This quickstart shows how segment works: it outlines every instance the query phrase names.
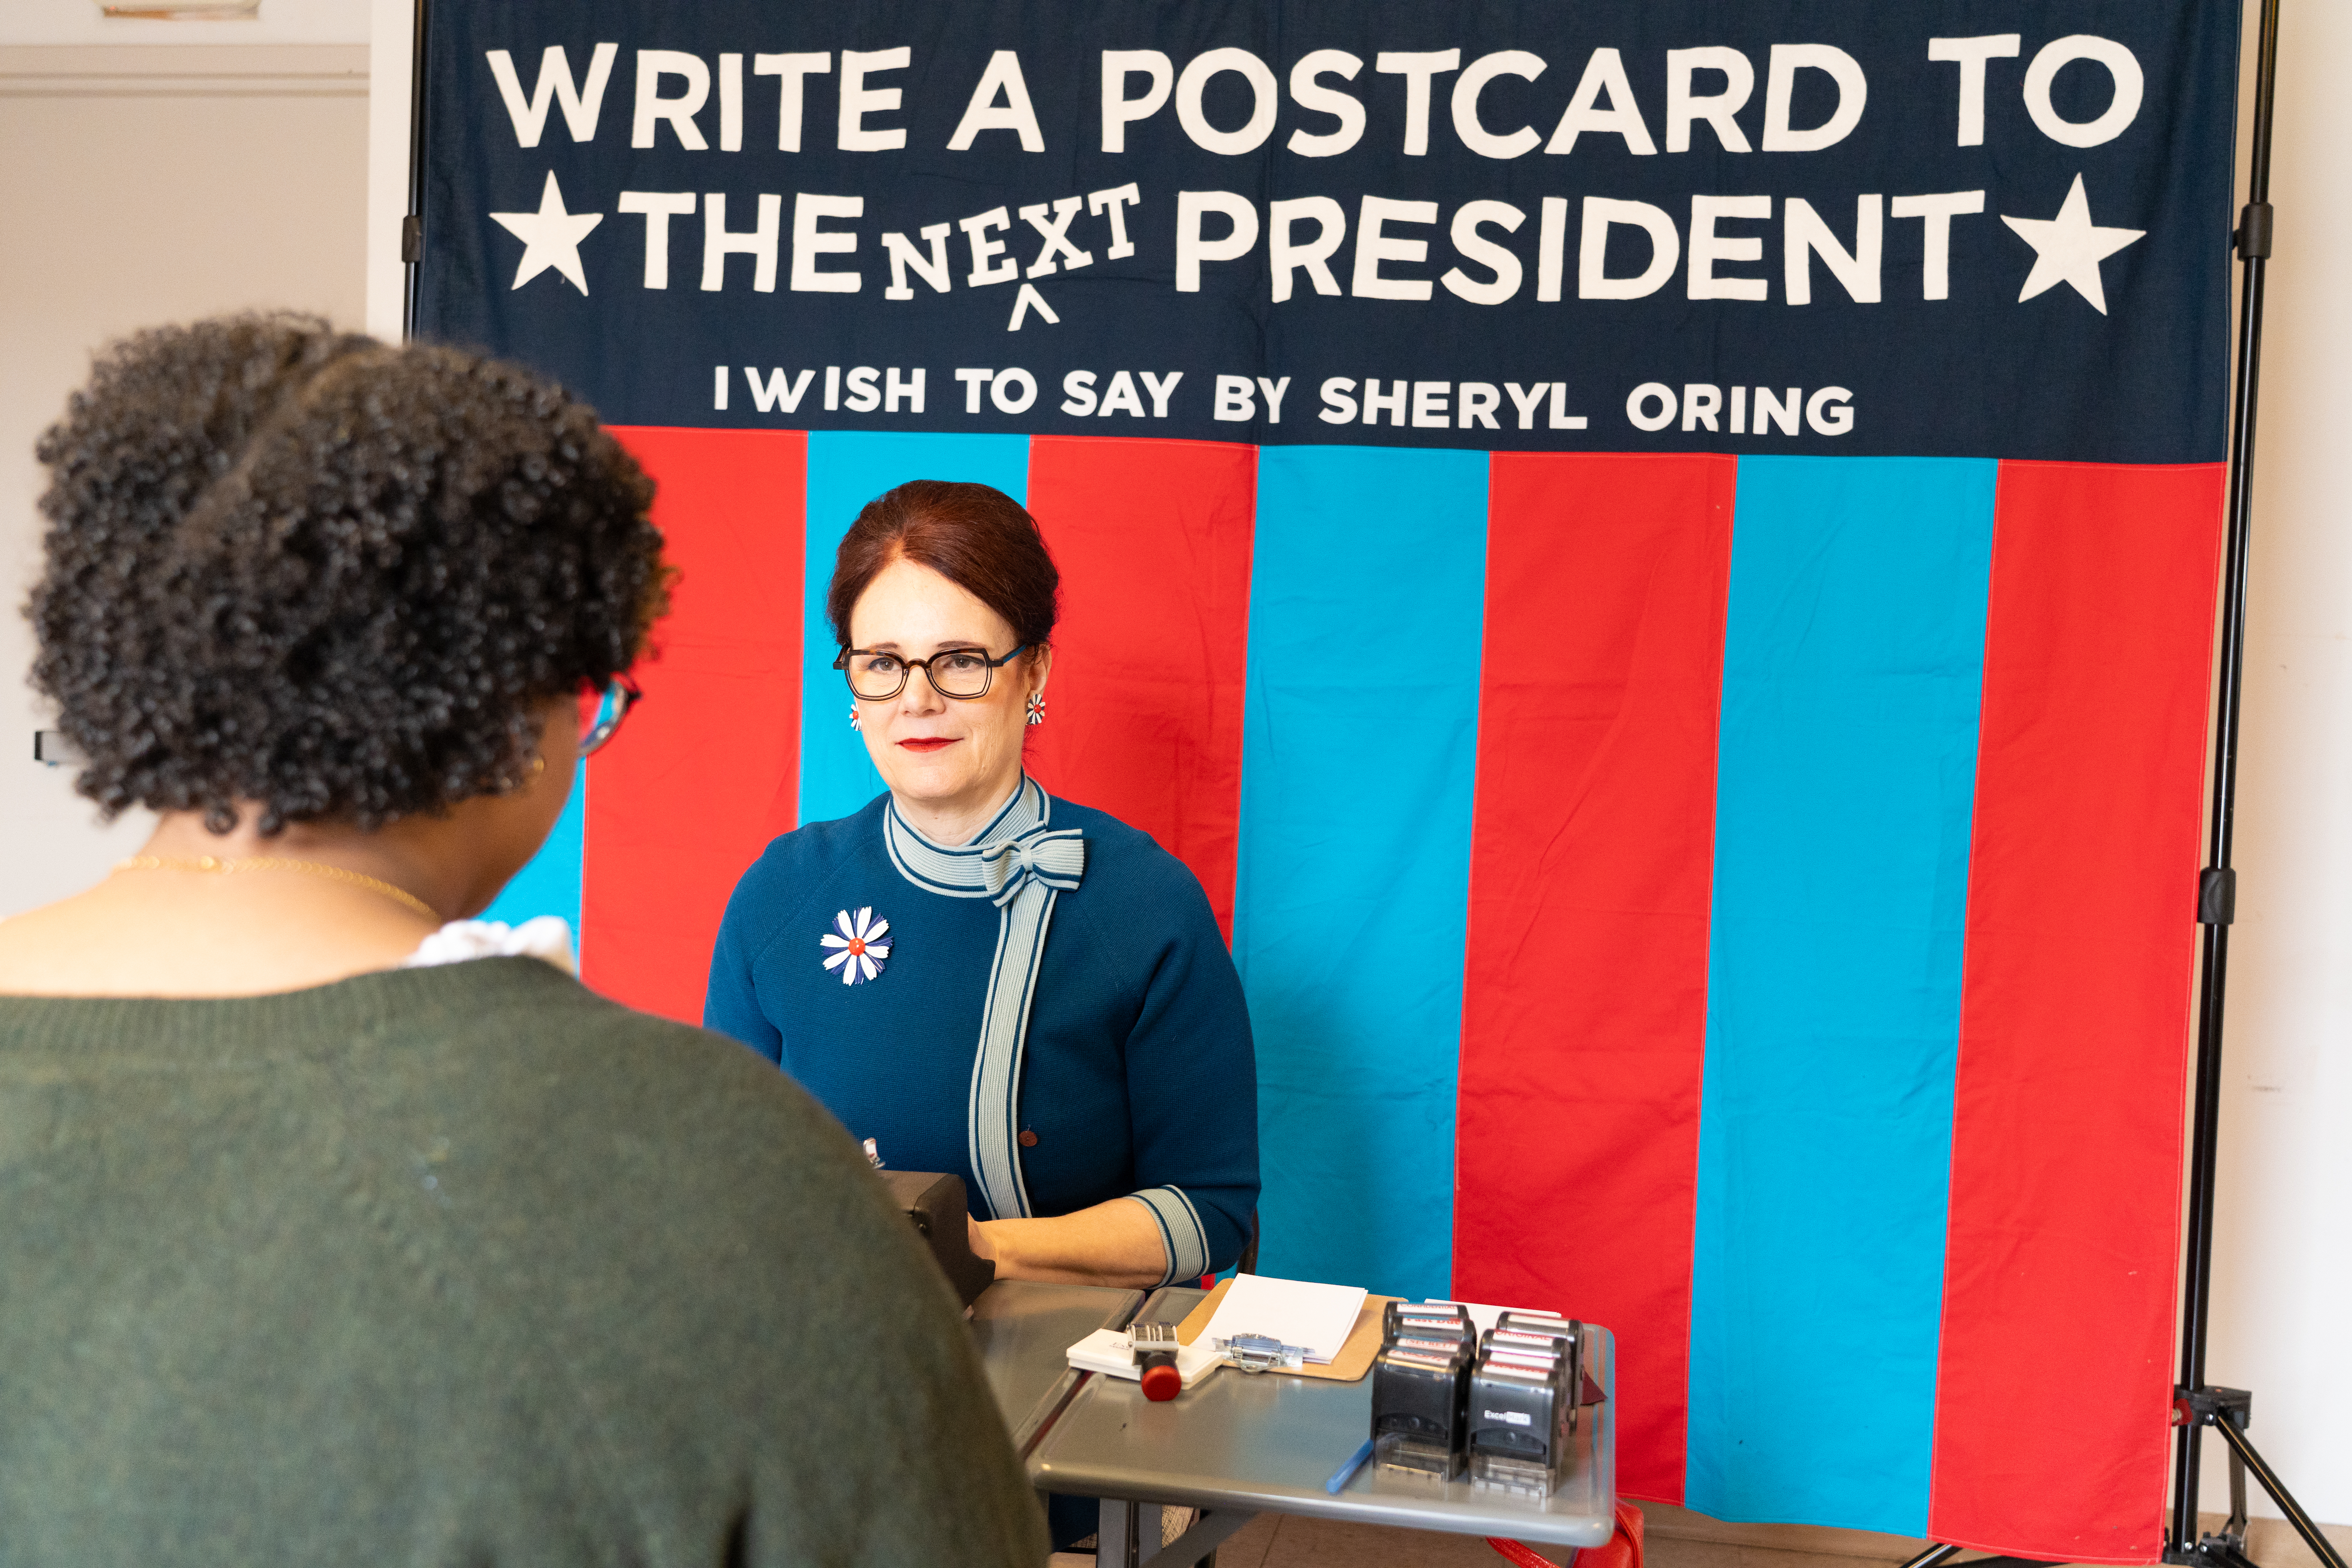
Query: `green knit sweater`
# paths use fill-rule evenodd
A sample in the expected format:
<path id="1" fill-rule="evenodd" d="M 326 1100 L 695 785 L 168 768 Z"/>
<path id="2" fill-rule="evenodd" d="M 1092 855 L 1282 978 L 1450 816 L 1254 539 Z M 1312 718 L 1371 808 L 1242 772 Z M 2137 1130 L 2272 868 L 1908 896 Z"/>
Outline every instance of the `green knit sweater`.
<path id="1" fill-rule="evenodd" d="M 733 1042 L 610 1005 L 536 959 L 496 959 L 367 975 L 302 992 L 229 1000 L 0 999 L 0 1564 L 1038 1564 L 1047 1552 L 1044 1528 L 950 1294 L 840 1127 L 771 1066 Z"/>

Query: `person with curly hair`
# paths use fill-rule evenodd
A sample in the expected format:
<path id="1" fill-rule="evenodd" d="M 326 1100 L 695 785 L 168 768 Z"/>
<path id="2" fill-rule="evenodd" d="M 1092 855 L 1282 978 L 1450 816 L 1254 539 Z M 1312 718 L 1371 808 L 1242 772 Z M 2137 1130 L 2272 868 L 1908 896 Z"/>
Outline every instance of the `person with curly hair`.
<path id="1" fill-rule="evenodd" d="M 34 680 L 86 759 L 77 784 L 109 816 L 138 805 L 159 814 L 147 847 L 89 891 L 0 924 L 0 1554 L 11 1562 L 1035 1563 L 1046 1537 L 950 1295 L 846 1135 L 804 1092 L 723 1038 L 603 1002 L 570 976 L 568 935 L 471 922 L 548 835 L 583 754 L 614 736 L 667 589 L 649 480 L 588 409 L 527 371 L 440 347 L 392 348 L 298 316 L 247 316 L 148 332 L 112 348 L 44 438 L 46 569 L 26 609 L 39 637 Z"/>

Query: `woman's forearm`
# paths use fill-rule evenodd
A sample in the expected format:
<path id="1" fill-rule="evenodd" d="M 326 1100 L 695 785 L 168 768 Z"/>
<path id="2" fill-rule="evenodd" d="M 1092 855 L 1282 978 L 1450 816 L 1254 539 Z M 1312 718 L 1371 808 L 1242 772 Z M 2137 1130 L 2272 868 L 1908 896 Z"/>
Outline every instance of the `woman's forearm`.
<path id="1" fill-rule="evenodd" d="M 1087 1285 L 1150 1288 L 1160 1283 L 1169 1264 L 1158 1222 L 1143 1204 L 1120 1197 L 1064 1216 L 972 1222 L 972 1243 L 975 1253 L 995 1260 L 998 1278 Z"/>

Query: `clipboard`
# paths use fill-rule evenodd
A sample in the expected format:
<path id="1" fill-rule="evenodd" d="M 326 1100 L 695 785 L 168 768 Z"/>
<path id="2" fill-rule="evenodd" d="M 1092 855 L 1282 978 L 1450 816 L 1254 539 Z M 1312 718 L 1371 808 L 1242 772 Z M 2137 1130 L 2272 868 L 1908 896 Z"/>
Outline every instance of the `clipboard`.
<path id="1" fill-rule="evenodd" d="M 1310 1363 L 1295 1369 L 1275 1369 L 1265 1375 L 1284 1375 L 1348 1383 L 1360 1381 L 1368 1373 L 1381 1345 L 1384 1306 L 1395 1298 L 1368 1295 L 1342 1347 L 1328 1363 L 1318 1364 Z M 1200 1337 L 1223 1300 L 1231 1281 L 1221 1281 L 1178 1325 L 1177 1335 L 1180 1344 L 1191 1344 Z"/>

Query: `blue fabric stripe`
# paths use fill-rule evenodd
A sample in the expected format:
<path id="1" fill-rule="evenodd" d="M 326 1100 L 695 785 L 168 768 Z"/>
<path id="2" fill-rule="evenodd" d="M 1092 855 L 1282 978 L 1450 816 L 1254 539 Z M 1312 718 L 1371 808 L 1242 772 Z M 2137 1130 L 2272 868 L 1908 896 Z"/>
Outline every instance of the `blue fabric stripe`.
<path id="1" fill-rule="evenodd" d="M 847 727 L 851 700 L 841 674 L 830 668 L 838 650 L 825 616 L 825 598 L 840 542 L 864 505 L 883 492 L 911 479 L 975 481 L 992 485 L 1025 505 L 1029 441 L 1025 436 L 958 435 L 921 433 L 814 432 L 808 439 L 803 621 L 804 648 L 801 730 L 799 819 L 804 823 L 850 816 L 871 801 L 884 788 L 858 736 Z"/>
<path id="2" fill-rule="evenodd" d="M 1739 464 L 1723 677 L 1707 1019 L 1694 1252 L 1686 1504 L 1725 1520 L 1796 1521 L 1923 1536 L 1927 1528 L 1969 847 L 1997 464 L 1971 459 L 1742 458 Z"/>
<path id="3" fill-rule="evenodd" d="M 1264 1272 L 1341 1282 L 1411 1298 L 1450 1294 L 1454 1139 L 1484 594 L 1487 456 L 1473 451 L 1291 447 L 1264 449 L 1258 469 L 1234 949 L 1251 1007 L 1259 1073 Z"/>
<path id="4" fill-rule="evenodd" d="M 543 846 L 507 884 L 479 918 L 515 925 L 540 915 L 555 915 L 564 919 L 573 931 L 575 945 L 580 942 L 585 796 L 587 786 L 587 763 L 578 763 L 572 793 Z"/>

